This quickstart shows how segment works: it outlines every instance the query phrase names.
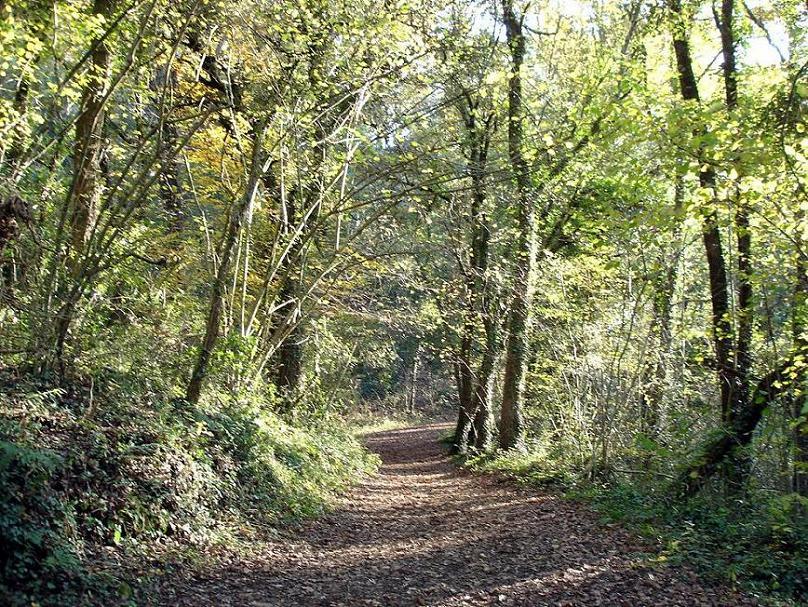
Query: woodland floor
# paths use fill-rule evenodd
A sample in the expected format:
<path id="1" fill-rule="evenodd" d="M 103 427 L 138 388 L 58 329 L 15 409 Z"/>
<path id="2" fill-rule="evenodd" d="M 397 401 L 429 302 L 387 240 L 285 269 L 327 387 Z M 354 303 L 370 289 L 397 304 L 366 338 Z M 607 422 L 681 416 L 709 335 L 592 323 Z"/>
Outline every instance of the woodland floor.
<path id="1" fill-rule="evenodd" d="M 447 428 L 443 424 L 371 434 L 365 442 L 384 459 L 379 473 L 353 488 L 331 514 L 288 532 L 260 550 L 261 556 L 231 562 L 212 573 L 172 581 L 161 588 L 161 603 L 174 606 L 272 607 L 283 606 L 362 606 L 605 605 L 647 606 L 667 605 L 755 605 L 751 599 L 705 582 L 684 567 L 650 566 L 647 558 L 653 547 L 617 527 L 600 525 L 596 515 L 580 504 L 518 485 L 499 477 L 476 475 L 461 471 L 449 460 L 438 436 Z"/>

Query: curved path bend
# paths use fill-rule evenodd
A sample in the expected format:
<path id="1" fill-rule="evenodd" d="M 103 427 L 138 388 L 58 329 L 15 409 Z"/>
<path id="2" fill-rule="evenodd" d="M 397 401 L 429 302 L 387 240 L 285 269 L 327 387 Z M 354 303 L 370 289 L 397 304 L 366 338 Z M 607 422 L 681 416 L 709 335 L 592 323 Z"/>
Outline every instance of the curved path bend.
<path id="1" fill-rule="evenodd" d="M 262 556 L 249 562 L 236 562 L 203 579 L 188 580 L 164 598 L 166 605 L 186 606 L 219 605 L 223 607 L 372 606 L 596 606 L 724 606 L 753 605 L 750 599 L 704 582 L 686 568 L 649 566 L 643 559 L 650 547 L 625 531 L 598 523 L 597 516 L 579 504 L 523 487 L 495 476 L 474 475 L 456 469 L 438 440 L 446 425 L 434 425 L 372 434 L 365 441 L 384 460 L 380 472 L 354 487 L 331 514 L 310 523 L 261 549 Z"/>

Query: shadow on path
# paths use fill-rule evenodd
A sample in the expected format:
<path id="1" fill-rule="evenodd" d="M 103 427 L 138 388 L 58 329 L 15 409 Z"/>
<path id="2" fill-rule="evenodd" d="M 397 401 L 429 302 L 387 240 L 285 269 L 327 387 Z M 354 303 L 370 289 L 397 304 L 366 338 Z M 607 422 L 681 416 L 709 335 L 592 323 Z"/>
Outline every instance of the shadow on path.
<path id="1" fill-rule="evenodd" d="M 601 605 L 651 606 L 664 605 L 753 605 L 747 598 L 705 585 L 689 570 L 669 567 L 654 570 L 643 563 L 643 553 L 649 549 L 623 530 L 599 525 L 595 516 L 579 504 L 520 487 L 494 476 L 475 476 L 457 470 L 446 455 L 438 434 L 449 426 L 437 425 L 372 434 L 365 439 L 368 446 L 384 460 L 379 473 L 356 486 L 333 513 L 306 525 L 286 539 L 269 543 L 261 558 L 224 567 L 206 579 L 180 581 L 160 599 L 164 605 L 196 607 L 211 605 L 247 607 L 320 606 L 366 606 Z"/>

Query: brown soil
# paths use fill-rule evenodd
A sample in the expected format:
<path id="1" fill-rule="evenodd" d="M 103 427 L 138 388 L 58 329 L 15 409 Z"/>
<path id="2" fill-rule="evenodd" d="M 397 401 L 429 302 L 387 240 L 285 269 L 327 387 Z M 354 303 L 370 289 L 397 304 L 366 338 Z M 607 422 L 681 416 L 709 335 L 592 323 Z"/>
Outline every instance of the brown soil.
<path id="1" fill-rule="evenodd" d="M 314 606 L 358 606 L 609 605 L 641 606 L 754 605 L 753 601 L 730 591 L 708 585 L 689 570 L 679 567 L 653 567 L 648 564 L 649 546 L 618 527 L 604 527 L 585 506 L 548 494 L 528 489 L 496 476 L 471 475 L 455 468 L 437 439 L 446 426 L 435 425 L 380 433 L 368 437 L 367 445 L 384 459 L 381 470 L 346 494 L 334 512 L 260 548 L 260 557 L 236 561 L 201 579 L 175 580 L 161 590 L 163 605 L 182 606 L 214 605 L 239 607 Z"/>

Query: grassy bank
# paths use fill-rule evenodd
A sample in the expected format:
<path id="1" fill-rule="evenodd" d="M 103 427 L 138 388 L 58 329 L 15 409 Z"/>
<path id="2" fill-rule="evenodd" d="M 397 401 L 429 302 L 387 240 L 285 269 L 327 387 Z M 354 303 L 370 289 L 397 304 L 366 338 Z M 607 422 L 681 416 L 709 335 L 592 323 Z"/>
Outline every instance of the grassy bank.
<path id="1" fill-rule="evenodd" d="M 0 603 L 11 605 L 66 605 L 127 603 L 136 600 L 139 588 L 153 571 L 177 559 L 189 559 L 215 545 L 239 542 L 240 537 L 257 536 L 274 527 L 322 513 L 337 493 L 378 464 L 375 456 L 366 452 L 348 426 L 333 419 L 308 420 L 290 424 L 273 412 L 273 403 L 261 399 L 211 398 L 198 408 L 122 381 L 60 389 L 8 379 L 0 396 L 0 541 Z"/>

